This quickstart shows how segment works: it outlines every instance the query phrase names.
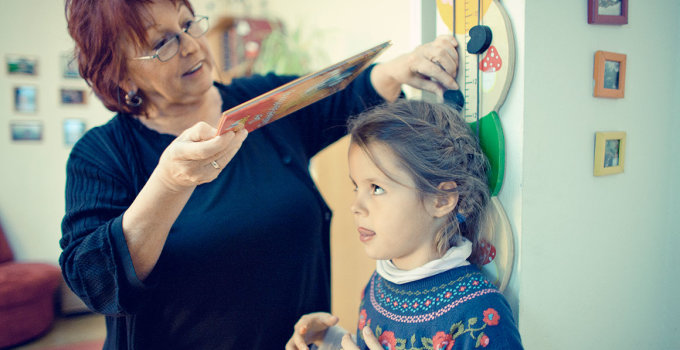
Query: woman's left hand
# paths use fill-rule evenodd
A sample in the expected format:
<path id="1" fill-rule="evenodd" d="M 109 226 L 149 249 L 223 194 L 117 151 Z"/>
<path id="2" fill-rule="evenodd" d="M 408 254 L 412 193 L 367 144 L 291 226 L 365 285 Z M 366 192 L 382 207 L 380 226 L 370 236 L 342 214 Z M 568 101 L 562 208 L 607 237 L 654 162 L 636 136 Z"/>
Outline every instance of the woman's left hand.
<path id="1" fill-rule="evenodd" d="M 457 40 L 451 35 L 443 35 L 438 37 L 433 41 L 419 46 L 411 52 L 400 56 L 392 60 L 376 65 L 371 74 L 371 82 L 378 93 L 388 101 L 394 101 L 399 97 L 402 83 L 416 88 L 432 92 L 442 97 L 444 91 L 450 89 L 454 90 L 459 88 L 455 79 L 458 66 Z"/>
<path id="2" fill-rule="evenodd" d="M 369 350 L 385 350 L 382 346 L 379 341 L 372 332 L 369 326 L 365 326 L 362 331 L 363 337 L 367 346 Z M 356 343 L 352 339 L 349 333 L 342 338 L 341 346 L 343 350 L 360 350 Z"/>

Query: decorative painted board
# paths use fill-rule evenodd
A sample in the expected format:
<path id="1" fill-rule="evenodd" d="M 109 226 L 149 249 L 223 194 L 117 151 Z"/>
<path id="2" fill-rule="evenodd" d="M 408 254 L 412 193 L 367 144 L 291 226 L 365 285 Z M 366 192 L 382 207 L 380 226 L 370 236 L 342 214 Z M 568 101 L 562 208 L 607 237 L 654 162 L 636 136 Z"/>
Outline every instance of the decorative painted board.
<path id="1" fill-rule="evenodd" d="M 508 15 L 498 0 L 437 0 L 437 19 L 436 30 L 438 35 L 453 33 L 459 44 L 459 67 L 457 80 L 465 98 L 465 115 L 468 120 L 481 118 L 492 111 L 498 111 L 505 100 L 511 84 L 514 73 L 515 57 L 514 35 Z"/>
<path id="2" fill-rule="evenodd" d="M 500 200 L 496 197 L 492 197 L 487 210 L 487 215 L 480 230 L 479 242 L 475 254 L 477 258 L 474 262 L 480 265 L 483 272 L 490 278 L 492 283 L 501 291 L 505 290 L 508 284 L 513 269 L 514 251 L 514 242 L 512 229 L 506 214 Z"/>

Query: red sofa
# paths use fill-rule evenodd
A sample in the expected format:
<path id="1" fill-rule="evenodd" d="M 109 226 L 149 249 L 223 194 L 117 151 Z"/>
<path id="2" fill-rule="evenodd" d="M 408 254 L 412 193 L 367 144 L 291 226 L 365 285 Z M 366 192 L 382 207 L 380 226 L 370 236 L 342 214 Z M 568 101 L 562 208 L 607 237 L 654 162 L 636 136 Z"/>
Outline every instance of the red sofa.
<path id="1" fill-rule="evenodd" d="M 28 341 L 46 332 L 51 326 L 54 320 L 55 300 L 55 294 L 62 278 L 60 270 L 57 266 L 41 263 L 16 262 L 1 225 L 0 227 L 0 349 Z"/>

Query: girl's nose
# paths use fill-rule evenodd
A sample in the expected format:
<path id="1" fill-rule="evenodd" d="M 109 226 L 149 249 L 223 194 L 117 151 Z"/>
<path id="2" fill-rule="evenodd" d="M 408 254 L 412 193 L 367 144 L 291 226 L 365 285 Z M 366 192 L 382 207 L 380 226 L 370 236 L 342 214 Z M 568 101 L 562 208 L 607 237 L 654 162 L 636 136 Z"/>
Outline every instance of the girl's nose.
<path id="1" fill-rule="evenodd" d="M 360 197 L 357 193 L 357 195 L 352 203 L 350 207 L 351 212 L 355 215 L 361 215 L 366 213 L 366 211 L 365 207 L 361 202 Z"/>

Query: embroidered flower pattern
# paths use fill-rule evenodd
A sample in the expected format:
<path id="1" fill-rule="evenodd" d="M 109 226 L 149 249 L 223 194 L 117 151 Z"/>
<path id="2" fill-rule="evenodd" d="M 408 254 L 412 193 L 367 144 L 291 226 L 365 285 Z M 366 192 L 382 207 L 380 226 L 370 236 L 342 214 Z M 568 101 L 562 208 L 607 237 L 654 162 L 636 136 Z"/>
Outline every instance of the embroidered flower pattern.
<path id="1" fill-rule="evenodd" d="M 367 316 L 366 310 L 364 309 L 363 308 L 360 312 L 359 317 L 358 328 L 359 330 L 363 329 L 366 324 Z"/>
<path id="2" fill-rule="evenodd" d="M 478 345 L 476 346 L 482 345 L 480 346 L 485 347 L 489 345 L 490 341 L 488 336 L 482 333 L 482 334 L 478 341 Z"/>
<path id="3" fill-rule="evenodd" d="M 500 318 L 499 314 L 494 308 L 487 308 L 483 313 L 482 323 L 479 323 L 477 317 L 471 317 L 465 323 L 462 321 L 453 324 L 448 332 L 442 331 L 437 331 L 432 338 L 425 337 L 421 339 L 419 344 L 415 334 L 411 336 L 410 341 L 406 339 L 397 338 L 393 331 L 383 331 L 379 325 L 375 329 L 375 333 L 381 346 L 387 350 L 451 350 L 459 337 L 470 336 L 475 343 L 475 348 L 486 348 L 491 342 L 491 338 L 482 331 L 489 326 L 495 326 L 499 324 Z M 367 317 L 365 309 L 362 309 L 360 314 L 359 329 L 362 329 Z M 410 348 L 406 345 L 410 343 Z M 368 324 L 370 328 L 370 320 Z"/>
<path id="4" fill-rule="evenodd" d="M 435 333 L 432 342 L 433 350 L 451 350 L 455 342 L 451 334 L 448 334 L 442 331 Z"/>
<path id="5" fill-rule="evenodd" d="M 490 326 L 494 326 L 498 324 L 500 317 L 498 313 L 495 309 L 491 308 L 489 308 L 483 312 L 484 317 L 483 321 L 488 325 Z"/>
<path id="6" fill-rule="evenodd" d="M 393 332 L 391 331 L 385 331 L 380 335 L 378 339 L 380 344 L 382 345 L 384 349 L 388 350 L 392 350 L 396 349 L 396 343 L 397 341 Z"/>

